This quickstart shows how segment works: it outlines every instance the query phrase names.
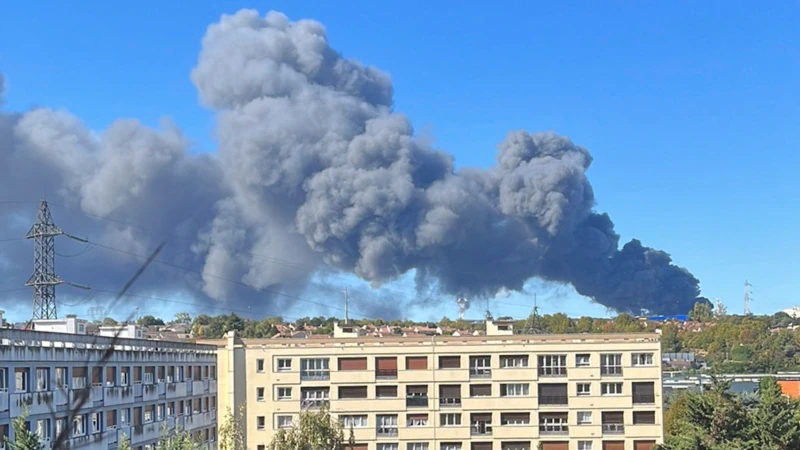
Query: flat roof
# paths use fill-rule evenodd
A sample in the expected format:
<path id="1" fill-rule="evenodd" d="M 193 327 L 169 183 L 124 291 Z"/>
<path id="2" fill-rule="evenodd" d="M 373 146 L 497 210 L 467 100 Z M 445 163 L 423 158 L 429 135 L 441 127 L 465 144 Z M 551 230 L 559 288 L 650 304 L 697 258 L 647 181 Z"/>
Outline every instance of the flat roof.
<path id="1" fill-rule="evenodd" d="M 120 350 L 150 350 L 155 351 L 159 349 L 209 351 L 215 351 L 218 346 L 207 344 L 147 339 L 140 339 L 120 337 L 116 338 L 103 336 L 57 332 L 11 329 L 0 329 L 0 346 L 52 346 L 57 343 L 56 347 L 90 348 L 105 349 L 113 344 Z"/>

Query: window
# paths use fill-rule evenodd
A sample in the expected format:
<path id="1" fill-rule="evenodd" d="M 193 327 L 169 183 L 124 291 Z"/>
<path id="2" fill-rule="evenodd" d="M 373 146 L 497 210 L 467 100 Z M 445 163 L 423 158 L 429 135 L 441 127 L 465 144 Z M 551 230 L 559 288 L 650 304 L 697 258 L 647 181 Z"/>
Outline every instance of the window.
<path id="1" fill-rule="evenodd" d="M 57 388 L 67 388 L 67 367 L 57 367 L 55 370 L 55 382 Z"/>
<path id="2" fill-rule="evenodd" d="M 301 388 L 302 407 L 307 408 L 318 408 L 328 403 L 330 393 L 329 392 L 329 388 Z"/>
<path id="3" fill-rule="evenodd" d="M 256 362 L 256 371 L 259 372 L 264 372 L 264 369 L 265 363 L 264 359 L 257 359 Z"/>
<path id="4" fill-rule="evenodd" d="M 428 425 L 428 414 L 407 414 L 407 427 L 419 427 Z"/>
<path id="5" fill-rule="evenodd" d="M 257 416 L 257 429 L 260 430 L 264 430 L 265 428 L 265 416 Z"/>
<path id="6" fill-rule="evenodd" d="M 636 367 L 647 366 L 654 366 L 653 359 L 653 353 L 632 353 L 632 366 Z"/>
<path id="7" fill-rule="evenodd" d="M 577 386 L 577 395 L 580 396 L 587 396 L 591 394 L 591 387 L 590 383 L 578 383 Z"/>
<path id="8" fill-rule="evenodd" d="M 378 449 L 376 450 L 399 450 L 398 444 L 396 443 L 378 443 L 376 448 Z"/>
<path id="9" fill-rule="evenodd" d="M 7 392 L 8 388 L 8 380 L 7 369 L 5 368 L 0 368 L 0 393 L 2 393 Z"/>
<path id="10" fill-rule="evenodd" d="M 592 422 L 592 412 L 590 411 L 578 411 L 577 414 L 577 423 L 580 425 L 584 425 L 591 424 Z"/>
<path id="11" fill-rule="evenodd" d="M 292 416 L 288 415 L 279 415 L 276 420 L 276 424 L 277 428 L 290 428 L 292 425 L 293 419 L 292 421 Z"/>
<path id="12" fill-rule="evenodd" d="M 397 398 L 397 386 L 376 386 L 376 398 Z"/>
<path id="13" fill-rule="evenodd" d="M 471 413 L 470 419 L 471 431 L 471 435 L 492 435 L 492 413 Z"/>
<path id="14" fill-rule="evenodd" d="M 530 442 L 524 441 L 518 442 L 501 442 L 501 450 L 530 450 Z"/>
<path id="15" fill-rule="evenodd" d="M 651 425 L 655 424 L 655 411 L 633 411 L 633 424 L 635 425 L 646 424 Z"/>
<path id="16" fill-rule="evenodd" d="M 470 386 L 470 397 L 487 397 L 492 395 L 491 388 L 491 384 L 474 384 Z"/>
<path id="17" fill-rule="evenodd" d="M 419 443 L 408 443 L 407 446 L 407 450 L 428 450 L 428 443 L 426 442 L 421 442 Z"/>
<path id="18" fill-rule="evenodd" d="M 130 410 L 126 408 L 120 410 L 120 425 L 122 426 L 126 426 L 130 424 Z"/>
<path id="19" fill-rule="evenodd" d="M 77 437 L 86 436 L 86 414 L 81 414 L 75 416 L 73 420 L 72 431 L 72 436 Z"/>
<path id="20" fill-rule="evenodd" d="M 623 391 L 623 383 L 601 383 L 601 395 L 622 395 Z"/>
<path id="21" fill-rule="evenodd" d="M 260 445 L 257 445 L 257 450 L 266 450 L 266 446 L 262 444 L 258 444 Z"/>
<path id="22" fill-rule="evenodd" d="M 538 389 L 539 405 L 568 405 L 568 387 L 567 383 L 538 383 Z"/>
<path id="23" fill-rule="evenodd" d="M 145 423 L 149 423 L 153 421 L 153 413 L 152 406 L 146 406 L 144 412 L 143 417 L 145 418 L 143 419 Z"/>
<path id="24" fill-rule="evenodd" d="M 440 445 L 440 449 L 443 450 L 461 450 L 462 447 L 460 442 L 454 442 L 452 443 L 443 443 Z"/>
<path id="25" fill-rule="evenodd" d="M 441 422 L 440 426 L 461 426 L 461 413 L 445 413 L 440 415 Z"/>
<path id="26" fill-rule="evenodd" d="M 633 404 L 651 404 L 655 403 L 655 386 L 653 382 L 634 382 L 632 385 L 632 390 Z"/>
<path id="27" fill-rule="evenodd" d="M 622 354 L 601 354 L 601 375 L 613 375 L 615 376 L 622 375 Z"/>
<path id="28" fill-rule="evenodd" d="M 461 356 L 439 356 L 439 369 L 456 369 L 460 368 L 460 364 Z"/>
<path id="29" fill-rule="evenodd" d="M 100 412 L 94 412 L 96 413 L 92 413 L 91 417 L 92 421 L 92 434 L 96 434 L 101 432 L 102 430 L 102 413 Z"/>
<path id="30" fill-rule="evenodd" d="M 469 365 L 470 377 L 475 378 L 485 378 L 491 376 L 491 360 L 490 356 L 469 356 Z"/>
<path id="31" fill-rule="evenodd" d="M 427 357 L 423 356 L 421 357 L 406 357 L 406 370 L 427 370 Z"/>
<path id="32" fill-rule="evenodd" d="M 44 440 L 48 440 L 51 438 L 50 427 L 50 419 L 45 419 L 41 420 L 36 420 L 36 432 L 40 438 L 40 439 Z"/>
<path id="33" fill-rule="evenodd" d="M 578 445 L 577 446 L 578 450 L 592 450 L 592 441 L 578 441 Z"/>
<path id="34" fill-rule="evenodd" d="M 541 434 L 568 434 L 568 413 L 539 413 L 539 430 Z"/>
<path id="35" fill-rule="evenodd" d="M 277 390 L 277 399 L 280 400 L 290 400 L 292 397 L 292 388 L 290 387 L 278 387 Z"/>
<path id="36" fill-rule="evenodd" d="M 377 425 L 377 434 L 380 436 L 396 436 L 398 428 L 398 415 L 376 415 Z"/>
<path id="37" fill-rule="evenodd" d="M 375 357 L 376 375 L 376 379 L 397 379 L 398 368 L 397 357 Z"/>
<path id="38" fill-rule="evenodd" d="M 23 392 L 27 392 L 29 387 L 29 369 L 25 368 L 16 368 L 15 371 L 15 388 L 17 393 Z"/>
<path id="39" fill-rule="evenodd" d="M 500 357 L 500 364 L 501 368 L 523 368 L 528 367 L 529 363 L 529 359 L 527 355 L 508 355 Z"/>
<path id="40" fill-rule="evenodd" d="M 261 387 L 257 387 L 256 390 L 256 395 L 257 401 L 264 401 L 265 392 L 265 388 Z"/>
<path id="41" fill-rule="evenodd" d="M 512 397 L 529 396 L 529 384 L 525 383 L 515 383 L 513 384 L 501 384 L 500 388 L 501 392 L 501 396 L 506 397 Z"/>
<path id="42" fill-rule="evenodd" d="M 441 406 L 457 406 L 461 405 L 461 385 L 440 385 L 439 390 L 439 397 Z"/>
<path id="43" fill-rule="evenodd" d="M 520 412 L 518 413 L 501 413 L 501 425 L 508 426 L 530 425 L 530 413 L 524 412 Z"/>
<path id="44" fill-rule="evenodd" d="M 301 359 L 301 380 L 325 380 L 329 379 L 329 358 L 315 358 L 313 359 Z"/>
<path id="45" fill-rule="evenodd" d="M 36 380 L 37 384 L 36 389 L 38 391 L 44 391 L 49 390 L 49 368 L 36 368 Z"/>
<path id="46" fill-rule="evenodd" d="M 357 358 L 347 358 L 340 357 L 338 360 L 338 371 L 363 371 L 367 370 L 367 358 L 363 357 Z"/>
<path id="47" fill-rule="evenodd" d="M 345 429 L 354 428 L 364 428 L 368 426 L 368 415 L 343 415 L 338 417 L 342 423 Z"/>
<path id="48" fill-rule="evenodd" d="M 290 371 L 291 369 L 291 359 L 282 358 L 278 358 L 276 362 L 276 367 L 277 371 Z"/>
<path id="49" fill-rule="evenodd" d="M 577 354 L 576 357 L 576 367 L 589 367 L 590 365 L 590 355 L 588 354 Z"/>
<path id="50" fill-rule="evenodd" d="M 540 376 L 567 376 L 566 359 L 566 355 L 540 355 L 538 358 L 538 372 Z"/>
<path id="51" fill-rule="evenodd" d="M 367 386 L 339 386 L 339 399 L 367 399 Z"/>

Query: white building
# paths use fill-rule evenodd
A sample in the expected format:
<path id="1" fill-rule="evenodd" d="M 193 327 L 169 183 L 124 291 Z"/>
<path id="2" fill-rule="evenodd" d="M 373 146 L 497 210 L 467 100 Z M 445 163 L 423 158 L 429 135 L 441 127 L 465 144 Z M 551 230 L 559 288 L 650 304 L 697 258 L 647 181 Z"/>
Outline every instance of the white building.
<path id="1" fill-rule="evenodd" d="M 116 341 L 113 354 L 105 363 L 100 360 L 113 342 L 113 330 L 102 330 L 107 336 L 85 335 L 85 322 L 71 316 L 63 320 L 35 321 L 35 331 L 0 329 L 0 450 L 6 435 L 14 440 L 11 420 L 22 413 L 28 404 L 30 429 L 38 431 L 47 449 L 51 448 L 56 438 L 65 428 L 69 427 L 68 449 L 107 450 L 116 448 L 123 435 L 128 436 L 134 450 L 152 450 L 164 429 L 181 428 L 191 432 L 194 438 L 206 449 L 216 449 L 216 419 L 217 393 L 216 347 L 190 343 L 147 340 L 124 337 Z M 89 398 L 71 423 L 67 423 L 71 407 L 84 394 Z M 141 336 L 140 331 L 134 326 L 126 326 L 120 336 Z"/>

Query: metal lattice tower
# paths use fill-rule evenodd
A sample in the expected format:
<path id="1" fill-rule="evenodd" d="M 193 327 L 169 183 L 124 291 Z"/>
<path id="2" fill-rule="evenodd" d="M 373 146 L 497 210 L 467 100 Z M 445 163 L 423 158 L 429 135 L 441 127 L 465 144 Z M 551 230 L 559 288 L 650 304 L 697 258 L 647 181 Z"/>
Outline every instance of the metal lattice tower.
<path id="1" fill-rule="evenodd" d="M 46 319 L 57 319 L 55 287 L 65 282 L 55 274 L 55 237 L 63 235 L 82 242 L 88 241 L 66 234 L 59 228 L 54 223 L 46 200 L 41 200 L 36 221 L 26 235 L 26 239 L 34 239 L 34 272 L 25 285 L 33 287 L 33 320 Z M 81 288 L 88 289 L 84 286 L 68 283 L 73 286 Z"/>

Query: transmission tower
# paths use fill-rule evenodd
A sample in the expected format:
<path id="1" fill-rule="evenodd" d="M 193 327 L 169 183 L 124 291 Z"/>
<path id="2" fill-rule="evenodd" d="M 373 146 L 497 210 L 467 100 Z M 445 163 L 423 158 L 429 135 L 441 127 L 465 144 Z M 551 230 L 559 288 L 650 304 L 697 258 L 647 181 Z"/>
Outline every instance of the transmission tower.
<path id="1" fill-rule="evenodd" d="M 752 298 L 750 288 L 752 285 L 745 279 L 744 290 L 744 315 L 751 315 L 751 311 L 750 306 L 751 306 Z"/>
<path id="2" fill-rule="evenodd" d="M 534 296 L 533 307 L 531 313 L 523 329 L 517 330 L 517 334 L 543 334 L 544 330 L 539 326 L 539 320 L 538 311 L 537 296 L 534 292 Z"/>
<path id="3" fill-rule="evenodd" d="M 46 319 L 57 319 L 55 287 L 65 282 L 55 274 L 55 236 L 63 235 L 81 242 L 88 243 L 88 241 L 65 233 L 59 228 L 54 223 L 46 200 L 42 200 L 40 204 L 37 219 L 26 235 L 26 239 L 34 239 L 34 272 L 25 285 L 33 287 L 33 320 Z M 86 286 L 67 282 L 67 284 L 83 289 L 90 289 Z"/>

